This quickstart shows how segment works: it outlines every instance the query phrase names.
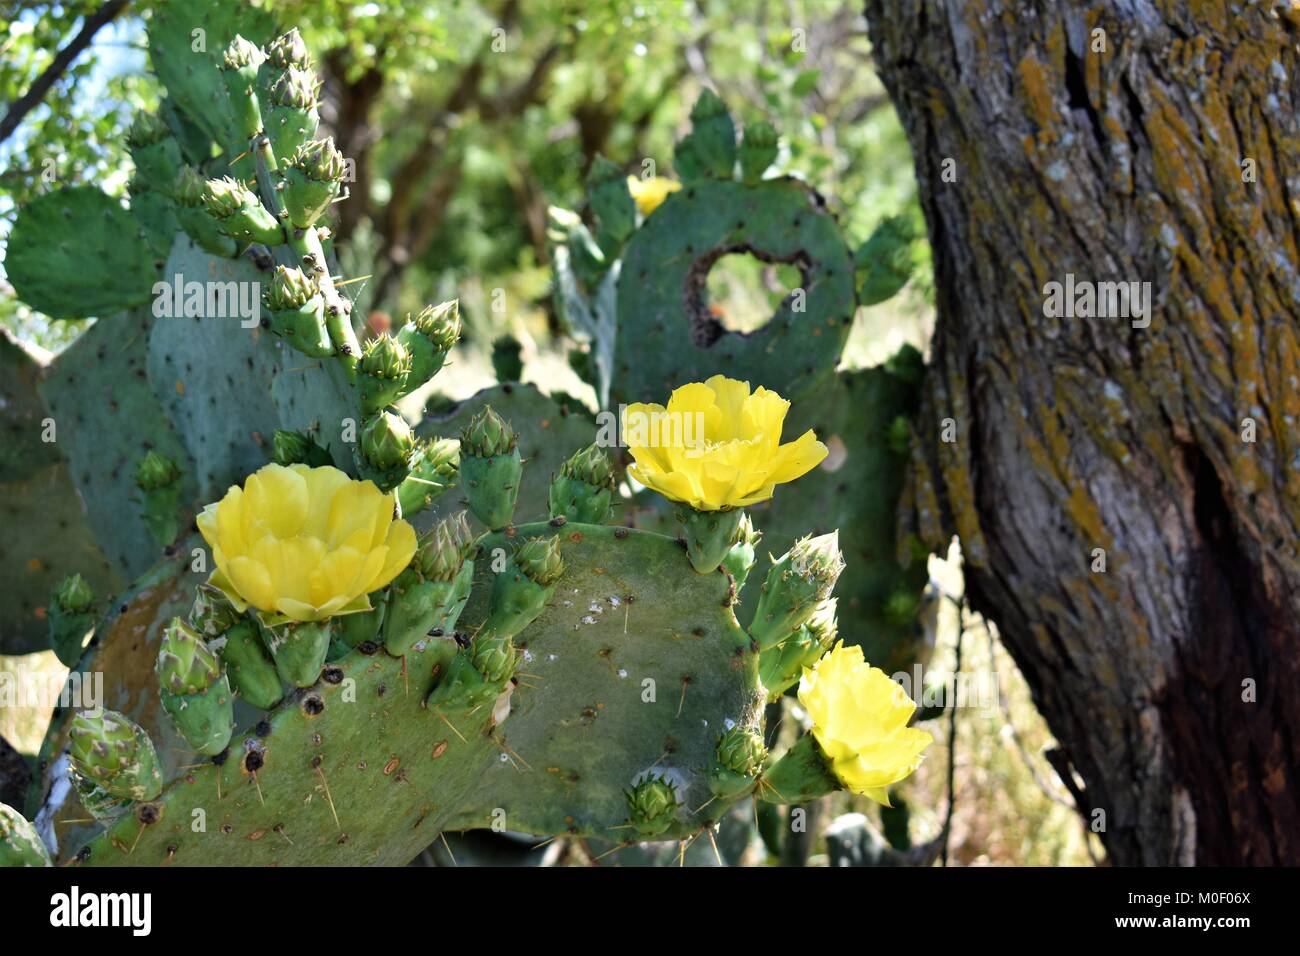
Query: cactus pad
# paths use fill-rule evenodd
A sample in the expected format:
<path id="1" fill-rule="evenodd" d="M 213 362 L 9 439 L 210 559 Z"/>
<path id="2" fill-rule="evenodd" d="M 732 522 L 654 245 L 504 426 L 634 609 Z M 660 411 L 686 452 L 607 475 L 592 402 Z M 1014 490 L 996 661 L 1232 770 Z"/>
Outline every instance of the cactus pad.
<path id="1" fill-rule="evenodd" d="M 62 189 L 39 196 L 20 211 L 9 237 L 5 269 L 20 299 L 42 312 L 59 319 L 105 316 L 150 301 L 159 266 L 140 224 L 118 201 L 92 186 Z"/>

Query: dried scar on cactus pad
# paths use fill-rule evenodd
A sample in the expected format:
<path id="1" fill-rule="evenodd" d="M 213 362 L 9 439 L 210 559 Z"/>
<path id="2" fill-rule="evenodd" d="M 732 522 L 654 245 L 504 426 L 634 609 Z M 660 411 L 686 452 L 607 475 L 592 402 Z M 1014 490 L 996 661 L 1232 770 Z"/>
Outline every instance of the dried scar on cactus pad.
<path id="1" fill-rule="evenodd" d="M 819 464 L 827 456 L 827 448 L 810 429 L 794 441 L 781 445 L 782 428 L 790 403 L 775 392 L 760 387 L 751 393 L 749 383 L 716 375 L 701 383 L 692 383 L 673 390 L 666 408 L 656 404 L 629 404 L 623 418 L 623 438 L 636 462 L 628 468 L 633 478 L 671 500 L 687 504 L 699 512 L 746 507 L 772 497 L 776 485 L 793 481 Z"/>
<path id="2" fill-rule="evenodd" d="M 311 621 L 371 609 L 367 595 L 389 584 L 410 561 L 416 549 L 416 535 L 410 523 L 394 518 L 394 495 L 380 492 L 373 482 L 353 480 L 334 467 L 282 466 L 271 463 L 249 477 L 242 489 L 233 485 L 221 501 L 207 506 L 198 518 L 199 530 L 212 548 L 216 568 L 210 580 L 241 610 L 249 606 L 299 621 Z"/>

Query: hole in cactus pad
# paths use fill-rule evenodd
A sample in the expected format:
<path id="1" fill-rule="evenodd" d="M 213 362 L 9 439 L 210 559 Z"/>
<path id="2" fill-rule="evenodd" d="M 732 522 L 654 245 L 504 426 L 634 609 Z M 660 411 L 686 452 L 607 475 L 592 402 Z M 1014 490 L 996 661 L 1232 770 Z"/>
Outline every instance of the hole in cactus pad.
<path id="1" fill-rule="evenodd" d="M 687 311 L 692 323 L 693 339 L 698 346 L 709 347 L 725 333 L 752 333 L 766 326 L 775 314 L 800 289 L 807 288 L 807 261 L 802 251 L 787 259 L 781 259 L 743 245 L 716 249 L 696 260 L 687 276 L 685 292 Z"/>

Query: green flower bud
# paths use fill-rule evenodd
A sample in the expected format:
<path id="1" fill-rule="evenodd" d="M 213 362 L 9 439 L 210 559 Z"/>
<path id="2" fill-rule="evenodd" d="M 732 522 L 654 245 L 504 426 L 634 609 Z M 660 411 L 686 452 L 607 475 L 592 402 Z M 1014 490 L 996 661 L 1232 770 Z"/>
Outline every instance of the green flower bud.
<path id="1" fill-rule="evenodd" d="M 200 206 L 205 192 L 205 179 L 192 167 L 188 165 L 182 165 L 178 171 L 170 189 L 170 194 L 172 198 L 182 205 L 191 208 Z"/>
<path id="2" fill-rule="evenodd" d="M 428 306 L 400 328 L 397 335 L 399 341 L 412 357 L 412 368 L 409 378 L 408 391 L 419 387 L 430 380 L 443 366 L 446 356 L 459 339 L 461 327 L 458 305 L 458 300 L 451 300 L 435 306 Z"/>
<path id="3" fill-rule="evenodd" d="M 209 583 L 199 584 L 188 618 L 191 626 L 208 638 L 218 637 L 242 619 L 242 615 L 234 607 L 220 589 Z"/>
<path id="4" fill-rule="evenodd" d="M 740 725 L 732 725 L 719 739 L 710 769 L 709 780 L 711 792 L 720 798 L 729 799 L 751 789 L 767 757 L 767 751 L 761 735 L 752 728 Z"/>
<path id="5" fill-rule="evenodd" d="M 330 648 L 334 619 L 310 622 L 282 620 L 259 613 L 257 617 L 261 628 L 263 642 L 270 654 L 280 679 L 292 686 L 301 688 L 312 686 L 320 677 Z"/>
<path id="6" fill-rule="evenodd" d="M 813 735 L 809 733 L 799 738 L 782 756 L 766 769 L 763 775 L 766 792 L 770 792 L 775 800 L 785 804 L 805 803 L 841 789 L 842 785 L 830 772 L 827 759 L 819 748 Z"/>
<path id="7" fill-rule="evenodd" d="M 528 579 L 541 586 L 548 587 L 555 583 L 562 575 L 564 567 L 560 552 L 559 537 L 534 537 L 526 540 L 514 554 L 514 561 L 520 570 Z"/>
<path id="8" fill-rule="evenodd" d="M 273 440 L 275 462 L 281 465 L 304 464 L 313 467 L 332 465 L 333 461 L 328 451 L 316 443 L 309 434 L 285 429 L 276 429 Z"/>
<path id="9" fill-rule="evenodd" d="M 237 35 L 227 47 L 222 57 L 221 74 L 238 131 L 246 140 L 258 133 L 262 125 L 258 98 L 253 88 L 265 56 L 260 47 Z"/>
<path id="10" fill-rule="evenodd" d="M 126 813 L 132 807 L 133 799 L 115 796 L 101 786 L 70 768 L 68 776 L 82 806 L 94 820 L 105 826 L 109 826 Z"/>
<path id="11" fill-rule="evenodd" d="M 516 447 L 517 437 L 510 425 L 489 406 L 485 406 L 462 431 L 460 450 L 461 485 L 464 489 L 470 509 L 476 517 L 491 529 L 498 530 L 509 525 L 513 515 L 522 473 L 522 460 Z"/>
<path id="12" fill-rule="evenodd" d="M 314 74 L 307 70 L 290 67 L 276 74 L 266 95 L 269 104 L 264 111 L 264 126 L 275 156 L 287 159 L 296 155 L 299 149 L 316 133 L 319 121 L 318 82 Z"/>
<path id="13" fill-rule="evenodd" d="M 457 482 L 459 471 L 459 442 L 455 439 L 435 439 L 420 442 L 410 460 L 410 473 L 402 482 L 397 491 L 401 513 L 405 516 L 414 515 Z"/>
<path id="14" fill-rule="evenodd" d="M 236 35 L 226 48 L 222 58 L 221 69 L 228 71 L 236 71 L 244 73 L 251 69 L 253 73 L 247 77 L 251 80 L 255 73 L 256 69 L 265 59 L 265 55 L 260 47 L 244 38 L 240 35 Z"/>
<path id="15" fill-rule="evenodd" d="M 691 111 L 692 131 L 684 141 L 687 147 L 686 152 L 697 164 L 704 175 L 724 180 L 733 178 L 736 155 L 736 135 L 733 121 L 724 103 L 712 90 L 705 88 Z"/>
<path id="16" fill-rule="evenodd" d="M 513 675 L 519 653 L 509 640 L 486 635 L 474 640 L 472 651 L 472 662 L 474 666 L 489 684 L 501 685 Z"/>
<path id="17" fill-rule="evenodd" d="M 744 514 L 743 509 L 736 508 L 726 510 L 698 511 L 686 505 L 679 505 L 676 510 L 677 520 L 684 524 L 683 535 L 686 542 L 688 556 L 695 571 L 702 574 L 712 572 L 718 568 L 735 540 Z"/>
<path id="18" fill-rule="evenodd" d="M 889 427 L 886 434 L 886 443 L 893 452 L 900 456 L 906 456 L 910 450 L 911 442 L 911 429 L 909 421 L 906 416 L 901 415 L 894 418 Z"/>
<path id="19" fill-rule="evenodd" d="M 882 221 L 854 255 L 861 305 L 874 305 L 897 294 L 910 278 L 914 268 L 913 251 L 914 236 L 911 221 L 905 216 L 893 216 Z"/>
<path id="20" fill-rule="evenodd" d="M 359 366 L 360 374 L 358 382 L 363 413 L 375 412 L 391 404 L 400 397 L 411 371 L 412 360 L 410 355 L 397 339 L 387 334 L 380 334 L 366 343 Z"/>
<path id="21" fill-rule="evenodd" d="M 395 656 L 404 656 L 418 642 L 440 631 L 448 636 L 453 632 L 470 594 L 474 572 L 473 560 L 464 560 L 455 576 L 449 580 L 425 579 L 417 568 L 411 567 L 402 572 L 390 587 L 388 610 L 383 629 L 385 646 L 389 653 Z"/>
<path id="22" fill-rule="evenodd" d="M 597 444 L 593 443 L 577 452 L 561 466 L 561 474 L 552 480 L 547 498 L 551 517 L 563 517 L 567 520 L 596 524 L 604 523 L 609 518 L 615 485 L 614 470 L 609 457 Z"/>
<path id="23" fill-rule="evenodd" d="M 64 579 L 56 589 L 48 609 L 50 643 L 60 661 L 69 668 L 75 667 L 84 652 L 88 636 L 92 634 L 96 623 L 96 613 L 93 590 L 78 573 Z"/>
<path id="24" fill-rule="evenodd" d="M 164 121 L 156 115 L 142 111 L 137 111 L 126 134 L 126 139 L 128 147 L 134 150 L 153 145 L 170 136 L 170 131 Z"/>
<path id="25" fill-rule="evenodd" d="M 361 449 L 363 458 L 372 468 L 385 472 L 404 468 L 415 447 L 414 438 L 409 426 L 400 415 L 390 412 L 382 412 L 366 419 L 361 436 Z"/>
<path id="26" fill-rule="evenodd" d="M 743 182 L 750 184 L 759 182 L 765 172 L 775 160 L 778 152 L 778 136 L 773 126 L 768 121 L 758 121 L 745 126 L 739 154 Z"/>
<path id="27" fill-rule="evenodd" d="M 219 754 L 228 746 L 234 726 L 233 697 L 228 680 L 216 655 L 207 647 L 199 633 L 175 617 L 164 632 L 154 670 L 159 681 L 161 702 L 177 730 L 190 746 L 207 755 Z"/>
<path id="28" fill-rule="evenodd" d="M 266 50 L 266 63 L 278 70 L 285 70 L 293 67 L 304 71 L 311 67 L 310 52 L 296 27 L 276 38 Z"/>
<path id="29" fill-rule="evenodd" d="M 763 533 L 755 529 L 749 516 L 744 514 L 737 528 L 735 538 L 721 561 L 721 567 L 731 575 L 738 592 L 743 588 L 749 574 L 756 562 L 756 550 Z"/>
<path id="30" fill-rule="evenodd" d="M 55 594 L 56 601 L 61 610 L 70 614 L 77 614 L 91 611 L 94 605 L 94 591 L 78 572 L 67 577 L 58 585 Z"/>
<path id="31" fill-rule="evenodd" d="M 337 196 L 339 185 L 346 170 L 345 159 L 335 147 L 331 137 L 324 140 L 312 140 L 302 143 L 292 156 L 285 171 L 281 195 L 290 220 L 297 228 L 308 228 L 319 218 Z"/>
<path id="32" fill-rule="evenodd" d="M 283 231 L 273 215 L 262 205 L 255 194 L 247 187 L 231 177 L 207 180 L 201 199 L 205 209 L 218 223 L 223 231 L 232 238 L 248 242 L 261 242 L 271 245 L 280 244 L 284 240 Z"/>
<path id="33" fill-rule="evenodd" d="M 444 520 L 427 532 L 421 539 L 412 563 L 423 579 L 451 581 L 457 577 L 475 541 L 466 519 L 466 513 L 462 511 Z"/>
<path id="34" fill-rule="evenodd" d="M 751 728 L 739 725 L 734 725 L 722 735 L 717 746 L 716 754 L 719 765 L 742 776 L 751 777 L 756 776 L 767 756 L 767 749 L 764 745 L 761 735 Z"/>
<path id="35" fill-rule="evenodd" d="M 489 458 L 507 454 L 516 448 L 517 435 L 508 422 L 497 414 L 490 405 L 486 405 L 481 411 L 472 417 L 468 425 L 463 429 L 461 437 L 461 454 L 481 458 Z"/>
<path id="36" fill-rule="evenodd" d="M 766 649 L 776 645 L 809 620 L 817 609 L 818 604 L 828 598 L 844 566 L 836 531 L 816 538 L 806 537 L 798 540 L 784 556 L 774 562 L 763 585 L 749 633 Z"/>
<path id="37" fill-rule="evenodd" d="M 331 633 L 331 643 L 326 662 L 336 661 L 344 657 L 363 642 L 372 642 L 378 639 L 387 616 L 389 600 L 389 590 L 380 590 L 367 595 L 373 608 L 369 611 L 346 614 L 337 617 Z"/>
<path id="38" fill-rule="evenodd" d="M 305 111 L 314 109 L 318 107 L 316 77 L 310 71 L 289 67 L 280 73 L 270 89 L 270 101 L 273 106 L 291 107 Z"/>
<path id="39" fill-rule="evenodd" d="M 485 632 L 508 640 L 522 631 L 538 617 L 554 594 L 556 585 L 564 570 L 558 537 L 535 537 L 524 541 L 509 559 L 504 570 L 494 576 L 489 602 L 489 615 L 484 627 Z"/>
<path id="40" fill-rule="evenodd" d="M 73 771 L 114 797 L 139 801 L 152 800 L 160 794 L 163 782 L 154 746 L 144 730 L 124 715 L 113 711 L 104 711 L 95 717 L 83 711 L 75 716 L 70 727 L 68 756 Z"/>
<path id="41" fill-rule="evenodd" d="M 34 826 L 13 808 L 0 802 L 0 868 L 11 867 L 48 867 L 52 865 L 49 855 Z"/>
<path id="42" fill-rule="evenodd" d="M 264 305 L 270 312 L 279 312 L 298 309 L 320 294 L 319 286 L 315 277 L 304 272 L 297 267 L 278 265 L 275 269 L 270 287 L 263 294 Z"/>
<path id="43" fill-rule="evenodd" d="M 651 839 L 661 834 L 671 826 L 678 807 L 678 798 L 675 783 L 656 774 L 652 774 L 624 792 L 629 810 L 629 819 L 636 832 L 645 838 Z"/>
<path id="44" fill-rule="evenodd" d="M 147 492 L 162 489 L 178 482 L 181 476 L 180 469 L 173 460 L 151 449 L 136 467 L 135 482 L 141 490 Z"/>
<path id="45" fill-rule="evenodd" d="M 164 630 L 155 665 L 155 672 L 163 689 L 178 695 L 196 694 L 212 686 L 221 676 L 221 667 L 215 655 L 209 650 L 198 632 L 176 616 Z"/>
<path id="46" fill-rule="evenodd" d="M 214 645 L 225 667 L 229 683 L 247 703 L 256 708 L 268 710 L 280 701 L 283 695 L 279 673 L 263 642 L 256 624 L 249 619 L 241 619 L 228 629 Z"/>

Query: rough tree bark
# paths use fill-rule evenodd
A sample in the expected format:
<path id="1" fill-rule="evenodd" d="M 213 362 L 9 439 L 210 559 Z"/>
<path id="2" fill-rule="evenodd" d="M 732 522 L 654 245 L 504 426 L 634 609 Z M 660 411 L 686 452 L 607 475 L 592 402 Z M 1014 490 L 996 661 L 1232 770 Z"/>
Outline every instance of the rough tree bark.
<path id="1" fill-rule="evenodd" d="M 939 313 L 926 406 L 915 446 L 911 513 L 922 536 L 936 547 L 957 533 L 963 543 L 972 602 L 995 621 L 1084 787 L 1078 795 L 1084 813 L 1105 810 L 1104 842 L 1115 864 L 1300 864 L 1300 428 L 1300 276 L 1300 12 L 1288 2 L 901 0 L 865 0 L 879 67 L 911 140 L 934 254 Z M 1136 329 L 1128 318 L 1048 318 L 1043 287 L 1071 273 L 1077 281 L 1150 281 L 1153 295 L 1151 326 Z M 1096 548 L 1104 549 L 1105 573 L 1092 570 Z M 943 420 L 952 419 L 956 440 L 944 441 Z"/>

